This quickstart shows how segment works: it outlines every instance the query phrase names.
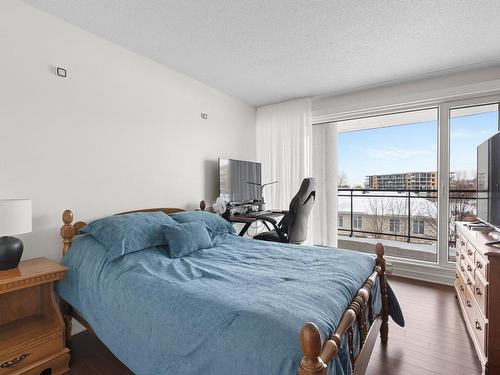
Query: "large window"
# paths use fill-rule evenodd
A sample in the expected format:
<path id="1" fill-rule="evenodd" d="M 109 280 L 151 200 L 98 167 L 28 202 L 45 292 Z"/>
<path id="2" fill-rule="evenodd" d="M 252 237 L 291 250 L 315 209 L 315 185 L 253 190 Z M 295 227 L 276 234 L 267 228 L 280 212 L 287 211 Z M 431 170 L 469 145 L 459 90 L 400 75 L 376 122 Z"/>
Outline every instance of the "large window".
<path id="1" fill-rule="evenodd" d="M 438 108 L 429 109 L 369 117 L 336 123 L 338 134 L 338 183 L 339 187 L 338 212 L 347 217 L 353 215 L 352 228 L 348 225 L 338 226 L 339 247 L 373 252 L 374 239 L 386 244 L 387 255 L 422 260 L 437 261 L 437 194 L 438 184 L 437 161 L 437 130 Z"/>
<path id="2" fill-rule="evenodd" d="M 316 230 L 328 229 L 328 241 L 337 234 L 338 247 L 373 253 L 375 242 L 383 242 L 388 256 L 428 262 L 452 269 L 456 251 L 455 234 L 457 221 L 478 221 L 477 211 L 478 200 L 482 199 L 477 190 L 477 146 L 500 130 L 499 106 L 500 96 L 445 102 L 438 102 L 426 108 L 387 113 L 377 111 L 376 115 L 365 115 L 314 125 L 313 132 L 313 164 L 317 167 L 314 172 L 325 185 L 337 178 L 338 196 L 336 205 L 331 203 L 334 195 L 325 194 L 318 201 L 318 206 L 327 201 L 322 211 L 316 209 L 322 225 L 315 225 Z M 331 219 L 324 221 L 325 217 L 338 218 L 337 233 L 331 230 L 336 225 L 328 225 Z"/>
<path id="3" fill-rule="evenodd" d="M 450 176 L 449 183 L 449 201 L 448 205 L 449 227 L 449 235 L 448 242 L 449 246 L 448 261 L 454 261 L 456 253 L 456 234 L 455 221 L 477 221 L 477 182 L 476 178 L 477 158 L 477 146 L 496 133 L 499 129 L 499 107 L 498 103 L 484 105 L 468 106 L 450 109 L 449 114 L 450 119 L 449 124 L 449 172 Z"/>

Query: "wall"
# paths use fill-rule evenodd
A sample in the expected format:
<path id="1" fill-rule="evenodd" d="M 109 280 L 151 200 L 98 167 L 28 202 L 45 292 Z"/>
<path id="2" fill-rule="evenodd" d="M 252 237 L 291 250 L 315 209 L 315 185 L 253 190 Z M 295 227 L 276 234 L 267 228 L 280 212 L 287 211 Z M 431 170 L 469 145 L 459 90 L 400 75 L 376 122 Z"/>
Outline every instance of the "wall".
<path id="1" fill-rule="evenodd" d="M 19 2 L 10 0 L 1 0 L 0 12 L 0 198 L 27 197 L 33 199 L 33 233 L 19 236 L 25 243 L 24 259 L 39 256 L 60 259 L 61 243 L 58 233 L 63 209 L 71 208 L 76 219 L 86 220 L 126 210 L 158 206 L 194 208 L 202 198 L 213 203 L 217 194 L 216 158 L 221 157 L 255 160 L 255 108 L 218 91 Z M 53 74 L 56 66 L 68 68 L 68 77 L 64 79 Z M 201 120 L 200 112 L 208 112 L 208 120 Z"/>
<path id="2" fill-rule="evenodd" d="M 386 108 L 443 100 L 459 100 L 470 94 L 481 95 L 488 95 L 500 92 L 500 65 L 493 65 L 471 70 L 458 71 L 439 75 L 431 75 L 411 81 L 395 83 L 336 95 L 326 95 L 313 98 L 312 108 L 313 114 L 313 122 L 319 122 L 328 121 L 342 117 L 349 118 L 349 114 L 375 110 L 381 108 Z"/>

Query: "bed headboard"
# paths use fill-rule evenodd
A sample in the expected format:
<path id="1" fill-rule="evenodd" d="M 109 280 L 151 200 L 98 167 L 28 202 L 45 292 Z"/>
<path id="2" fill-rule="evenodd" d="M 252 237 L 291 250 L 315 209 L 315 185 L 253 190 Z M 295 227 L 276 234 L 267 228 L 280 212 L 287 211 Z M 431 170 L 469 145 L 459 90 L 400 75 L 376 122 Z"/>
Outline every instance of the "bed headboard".
<path id="1" fill-rule="evenodd" d="M 75 235 L 79 233 L 80 229 L 86 225 L 86 222 L 78 221 L 73 224 L 73 212 L 70 210 L 65 210 L 62 215 L 63 225 L 60 230 L 60 234 L 63 239 L 63 255 L 65 255 L 69 249 L 72 243 L 72 239 Z M 156 212 L 160 211 L 169 214 L 180 212 L 185 210 L 178 208 L 149 208 L 145 209 L 142 209 L 118 213 L 114 215 L 119 215 L 136 212 Z M 200 208 L 202 205 L 200 201 Z"/>

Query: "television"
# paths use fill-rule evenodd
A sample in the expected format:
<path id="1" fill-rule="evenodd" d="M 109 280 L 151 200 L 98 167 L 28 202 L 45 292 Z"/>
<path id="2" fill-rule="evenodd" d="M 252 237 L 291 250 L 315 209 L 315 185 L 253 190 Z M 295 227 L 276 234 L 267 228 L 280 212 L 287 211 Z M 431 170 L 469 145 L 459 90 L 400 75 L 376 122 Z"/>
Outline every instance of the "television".
<path id="1" fill-rule="evenodd" d="M 256 162 L 228 159 L 218 159 L 219 178 L 219 185 L 220 195 L 224 200 L 233 204 L 244 203 L 248 203 L 261 199 L 261 191 L 260 186 L 262 182 L 261 177 L 261 163 Z"/>
<path id="2" fill-rule="evenodd" d="M 478 219 L 500 230 L 500 131 L 477 147 L 477 213 Z"/>

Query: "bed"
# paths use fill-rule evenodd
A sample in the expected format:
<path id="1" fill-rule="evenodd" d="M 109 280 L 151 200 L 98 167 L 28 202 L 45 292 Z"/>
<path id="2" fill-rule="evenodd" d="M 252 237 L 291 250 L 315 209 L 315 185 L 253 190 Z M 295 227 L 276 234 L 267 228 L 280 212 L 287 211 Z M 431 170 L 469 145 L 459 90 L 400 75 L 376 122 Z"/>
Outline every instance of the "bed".
<path id="1" fill-rule="evenodd" d="M 73 213 L 68 209 L 62 214 L 63 262 L 69 269 L 67 277 L 55 287 L 60 297 L 68 343 L 71 337 L 71 319 L 75 318 L 98 337 L 125 364 L 136 374 L 254 374 L 347 375 L 364 373 L 379 330 L 383 344 L 387 342 L 389 314 L 400 325 L 405 324 L 396 299 L 386 281 L 384 251 L 382 244 L 376 245 L 376 258 L 352 251 L 283 244 L 247 239 L 228 233 L 220 234 L 213 239 L 213 248 L 203 250 L 193 256 L 173 260 L 167 256 L 168 248 L 157 246 L 129 254 L 113 261 L 107 260 L 105 247 L 90 235 L 78 235 L 86 223 L 79 221 L 73 224 Z M 138 210 L 171 214 L 184 211 L 174 208 Z"/>

